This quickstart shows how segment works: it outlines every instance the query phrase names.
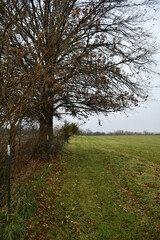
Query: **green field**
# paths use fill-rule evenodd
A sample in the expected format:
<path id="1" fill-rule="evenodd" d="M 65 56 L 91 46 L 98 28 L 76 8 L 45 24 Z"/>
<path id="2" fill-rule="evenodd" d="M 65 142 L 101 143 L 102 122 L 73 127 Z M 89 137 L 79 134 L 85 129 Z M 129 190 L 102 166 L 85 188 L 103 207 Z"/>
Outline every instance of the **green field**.
<path id="1" fill-rule="evenodd" d="M 71 139 L 69 145 L 66 146 L 62 154 L 58 156 L 56 163 L 50 164 L 32 179 L 32 181 L 25 186 L 28 190 L 27 197 L 23 199 L 24 203 L 28 199 L 30 206 L 27 210 L 32 209 L 27 225 L 27 239 L 62 240 L 88 240 L 148 240 L 152 239 L 156 240 L 160 239 L 160 136 L 127 136 L 75 137 Z M 36 194 L 35 201 L 32 199 Z"/>

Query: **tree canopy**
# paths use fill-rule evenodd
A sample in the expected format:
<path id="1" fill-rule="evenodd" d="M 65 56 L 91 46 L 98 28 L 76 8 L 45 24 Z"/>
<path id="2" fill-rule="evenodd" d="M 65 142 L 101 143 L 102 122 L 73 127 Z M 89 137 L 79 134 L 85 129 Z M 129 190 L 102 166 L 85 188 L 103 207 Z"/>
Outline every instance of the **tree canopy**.
<path id="1" fill-rule="evenodd" d="M 146 12 L 153 9 L 156 1 L 102 0 L 24 0 L 8 1 L 2 0 L 0 7 L 1 51 L 1 68 L 0 79 L 1 83 L 0 87 L 1 93 L 0 101 L 1 107 L 1 125 L 9 118 L 25 119 L 35 120 L 39 122 L 41 135 L 49 134 L 52 135 L 53 116 L 60 118 L 64 114 L 69 114 L 73 116 L 78 116 L 87 117 L 92 114 L 102 113 L 107 114 L 111 112 L 123 111 L 134 106 L 138 106 L 139 102 L 146 100 L 146 73 L 150 71 L 150 66 L 152 62 L 152 56 L 155 50 L 155 46 L 150 42 L 151 38 L 148 32 L 144 30 L 144 24 L 147 19 L 152 17 Z M 12 102 L 10 109 L 10 115 L 7 114 L 9 110 L 7 106 L 8 101 Z"/>

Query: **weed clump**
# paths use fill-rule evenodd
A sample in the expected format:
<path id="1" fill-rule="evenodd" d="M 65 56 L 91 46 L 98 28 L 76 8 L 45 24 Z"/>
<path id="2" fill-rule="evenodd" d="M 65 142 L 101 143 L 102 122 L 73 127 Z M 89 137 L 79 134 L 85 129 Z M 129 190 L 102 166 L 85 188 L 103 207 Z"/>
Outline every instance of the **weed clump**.
<path id="1" fill-rule="evenodd" d="M 14 213 L 10 213 L 10 214 L 6 211 L 1 211 L 0 214 L 0 239 L 3 240 L 17 240 L 22 239 L 21 236 L 25 234 L 24 220 L 23 219 L 17 211 L 14 211 Z"/>

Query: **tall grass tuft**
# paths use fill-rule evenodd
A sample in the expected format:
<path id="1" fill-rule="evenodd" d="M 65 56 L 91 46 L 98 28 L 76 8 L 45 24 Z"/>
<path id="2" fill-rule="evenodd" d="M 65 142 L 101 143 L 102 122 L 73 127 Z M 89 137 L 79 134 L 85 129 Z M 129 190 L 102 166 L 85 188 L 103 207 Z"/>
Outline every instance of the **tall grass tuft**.
<path id="1" fill-rule="evenodd" d="M 8 214 L 8 212 L 6 211 L 1 211 L 0 216 L 0 239 L 3 240 L 22 240 L 22 236 L 24 236 L 25 230 L 24 226 L 24 222 L 22 218 L 18 213 L 16 210 L 14 213 Z"/>

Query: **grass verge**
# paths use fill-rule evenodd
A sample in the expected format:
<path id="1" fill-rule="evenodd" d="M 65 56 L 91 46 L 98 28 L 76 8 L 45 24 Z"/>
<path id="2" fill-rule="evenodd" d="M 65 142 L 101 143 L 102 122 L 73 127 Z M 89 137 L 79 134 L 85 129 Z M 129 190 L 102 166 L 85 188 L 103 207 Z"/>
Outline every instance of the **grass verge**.
<path id="1" fill-rule="evenodd" d="M 73 138 L 65 151 L 58 158 L 56 163 L 48 164 L 38 173 L 33 176 L 30 181 L 23 186 L 15 188 L 16 198 L 16 204 L 18 212 L 25 222 L 25 233 L 24 231 L 20 239 L 36 240 L 40 239 L 47 240 L 88 240 L 139 240 L 143 239 L 148 240 L 152 239 L 156 240 L 160 239 L 160 210 L 159 206 L 160 202 L 160 136 L 136 136 L 108 137 L 77 137 Z M 17 199 L 20 199 L 18 204 Z"/>

